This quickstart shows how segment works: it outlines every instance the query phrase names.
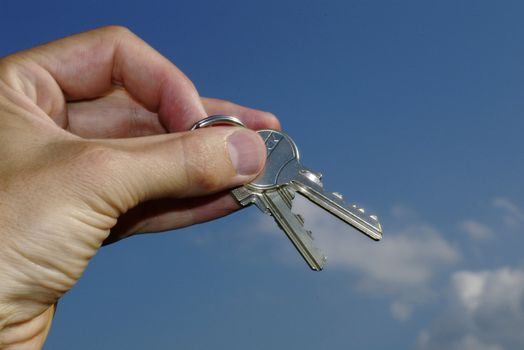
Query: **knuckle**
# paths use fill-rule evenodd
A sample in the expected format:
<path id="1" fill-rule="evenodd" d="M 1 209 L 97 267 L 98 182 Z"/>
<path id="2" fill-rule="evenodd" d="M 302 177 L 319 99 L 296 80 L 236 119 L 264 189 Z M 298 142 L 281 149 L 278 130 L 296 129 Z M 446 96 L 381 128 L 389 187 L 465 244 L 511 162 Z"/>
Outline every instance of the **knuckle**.
<path id="1" fill-rule="evenodd" d="M 138 179 L 140 172 L 130 177 L 128 173 L 136 168 L 137 163 L 131 153 L 114 145 L 84 141 L 72 156 L 68 165 L 67 187 L 76 196 L 92 206 L 97 208 L 110 217 L 114 217 L 136 205 L 143 195 L 140 185 L 129 179 L 133 178 Z"/>
<path id="2" fill-rule="evenodd" d="M 228 100 L 222 99 L 223 100 L 218 100 L 218 101 L 223 108 L 226 109 L 233 109 L 239 106 L 237 105 L 232 102 Z"/>
<path id="3" fill-rule="evenodd" d="M 134 36 L 133 32 L 127 27 L 119 25 L 109 25 L 111 26 L 102 27 L 100 30 L 109 34 L 116 37 L 125 37 Z"/>
<path id="4" fill-rule="evenodd" d="M 229 157 L 224 161 L 226 155 L 224 148 L 217 147 L 217 145 L 204 141 L 202 137 L 192 134 L 182 138 L 183 158 L 183 169 L 188 187 L 198 189 L 203 192 L 213 192 L 221 188 L 226 184 L 233 173 L 229 164 Z"/>
<path id="5" fill-rule="evenodd" d="M 217 100 L 215 101 L 217 110 L 222 114 L 236 114 L 238 111 L 237 106 L 230 102 L 231 101 L 223 100 Z"/>
<path id="6" fill-rule="evenodd" d="M 99 144 L 90 143 L 86 143 L 81 145 L 79 150 L 75 157 L 74 164 L 82 166 L 89 165 L 89 167 L 100 168 L 110 165 L 115 157 L 115 151 L 106 146 Z"/>
<path id="7" fill-rule="evenodd" d="M 4 78 L 4 77 L 9 75 L 12 69 L 12 65 L 9 61 L 13 59 L 12 58 L 8 56 L 9 57 L 0 58 L 0 77 Z"/>
<path id="8" fill-rule="evenodd" d="M 72 174 L 72 179 L 80 179 L 89 182 L 104 183 L 110 180 L 111 177 L 115 175 L 120 171 L 119 166 L 122 155 L 117 151 L 105 145 L 87 142 L 83 142 L 75 146 L 67 159 L 65 159 Z"/>
<path id="9" fill-rule="evenodd" d="M 0 80 L 4 82 L 7 85 L 0 88 L 4 89 L 8 87 L 17 91 L 23 91 L 24 85 L 21 76 L 22 66 L 22 62 L 20 58 L 20 54 L 14 54 L 0 59 Z"/>

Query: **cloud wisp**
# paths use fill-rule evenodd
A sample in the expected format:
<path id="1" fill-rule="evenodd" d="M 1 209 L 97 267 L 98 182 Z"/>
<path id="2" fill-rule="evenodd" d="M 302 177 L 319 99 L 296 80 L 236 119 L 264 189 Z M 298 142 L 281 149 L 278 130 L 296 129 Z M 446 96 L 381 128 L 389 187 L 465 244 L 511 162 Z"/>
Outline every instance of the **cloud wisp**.
<path id="1" fill-rule="evenodd" d="M 524 210 L 511 201 L 510 199 L 502 197 L 493 199 L 493 206 L 498 209 L 502 211 L 503 215 L 503 221 L 506 226 L 511 229 L 516 229 L 521 227 L 524 223 Z"/>
<path id="2" fill-rule="evenodd" d="M 488 226 L 478 221 L 469 219 L 462 221 L 459 225 L 460 229 L 468 235 L 470 239 L 475 240 L 486 240 L 490 239 L 494 237 L 494 233 L 492 229 Z"/>

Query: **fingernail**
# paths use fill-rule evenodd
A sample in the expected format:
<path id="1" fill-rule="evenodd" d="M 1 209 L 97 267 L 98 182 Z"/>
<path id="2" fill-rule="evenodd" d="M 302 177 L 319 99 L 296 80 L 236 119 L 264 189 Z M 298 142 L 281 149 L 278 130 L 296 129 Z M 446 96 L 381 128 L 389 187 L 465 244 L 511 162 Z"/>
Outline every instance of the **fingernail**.
<path id="1" fill-rule="evenodd" d="M 263 161 L 260 149 L 261 140 L 257 133 L 241 129 L 229 135 L 227 139 L 230 157 L 234 167 L 235 167 L 237 174 L 242 175 L 251 175 L 256 173 L 260 170 L 262 161 Z"/>

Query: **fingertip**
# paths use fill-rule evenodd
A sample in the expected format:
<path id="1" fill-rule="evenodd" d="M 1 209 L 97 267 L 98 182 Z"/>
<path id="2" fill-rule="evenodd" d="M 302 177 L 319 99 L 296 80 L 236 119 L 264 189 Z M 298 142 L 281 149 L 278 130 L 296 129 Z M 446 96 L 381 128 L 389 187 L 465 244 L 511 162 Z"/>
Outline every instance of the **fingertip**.
<path id="1" fill-rule="evenodd" d="M 201 97 L 203 105 L 208 115 L 231 115 L 239 118 L 248 128 L 256 130 L 265 129 L 281 130 L 281 126 L 277 117 L 272 113 L 239 105 L 229 101 L 213 98 Z"/>
<path id="2" fill-rule="evenodd" d="M 261 137 L 257 133 L 247 129 L 238 128 L 234 132 L 227 137 L 228 148 L 231 161 L 238 175 L 245 176 L 253 176 L 259 173 L 262 169 L 264 165 L 266 156 L 266 151 L 264 143 Z"/>
<path id="3" fill-rule="evenodd" d="M 274 114 L 270 112 L 265 112 L 264 111 L 265 115 L 266 122 L 268 126 L 267 128 L 270 129 L 277 130 L 281 130 L 281 125 L 280 121 L 275 114 Z"/>
<path id="4" fill-rule="evenodd" d="M 245 124 L 249 128 L 255 130 L 267 129 L 280 130 L 281 128 L 280 121 L 273 113 L 265 111 L 255 110 L 251 109 L 248 113 L 242 113 L 239 117 Z"/>

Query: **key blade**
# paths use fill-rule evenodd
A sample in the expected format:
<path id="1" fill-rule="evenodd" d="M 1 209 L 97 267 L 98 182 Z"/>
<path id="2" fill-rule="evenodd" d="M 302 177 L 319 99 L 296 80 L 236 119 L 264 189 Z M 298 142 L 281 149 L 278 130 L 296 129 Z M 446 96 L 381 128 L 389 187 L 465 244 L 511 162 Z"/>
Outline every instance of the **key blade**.
<path id="1" fill-rule="evenodd" d="M 366 214 L 364 209 L 354 205 L 349 205 L 345 203 L 341 195 L 337 193 L 324 192 L 320 180 L 311 182 L 309 178 L 305 178 L 303 182 L 295 180 L 292 183 L 295 190 L 317 205 L 321 207 L 343 221 L 349 224 L 372 239 L 377 241 L 382 238 L 382 230 L 381 225 L 376 216 Z"/>
<path id="2" fill-rule="evenodd" d="M 304 228 L 302 219 L 291 211 L 291 207 L 292 195 L 284 188 L 276 190 L 264 192 L 264 201 L 268 210 L 275 220 L 283 230 L 312 270 L 321 271 L 323 268 L 327 259 L 325 255 L 313 244 L 311 233 Z"/>

